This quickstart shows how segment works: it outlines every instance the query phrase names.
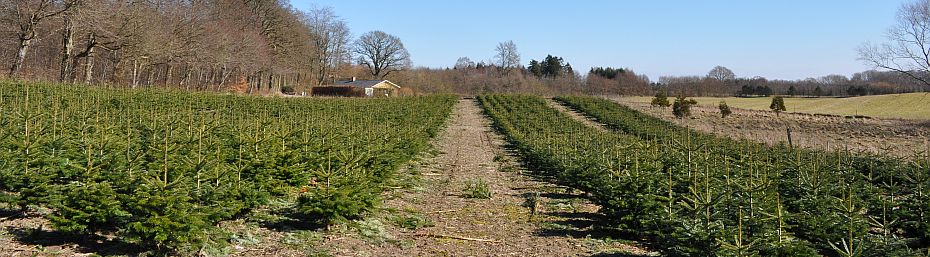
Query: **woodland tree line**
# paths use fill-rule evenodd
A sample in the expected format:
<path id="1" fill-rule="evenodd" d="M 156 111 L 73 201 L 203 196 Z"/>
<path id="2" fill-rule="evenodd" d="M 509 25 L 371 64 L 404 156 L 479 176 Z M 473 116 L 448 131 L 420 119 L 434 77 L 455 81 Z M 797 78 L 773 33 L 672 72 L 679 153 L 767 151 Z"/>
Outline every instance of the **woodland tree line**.
<path id="1" fill-rule="evenodd" d="M 547 95 L 572 94 L 605 95 L 653 95 L 658 91 L 666 91 L 669 95 L 702 96 L 741 96 L 745 97 L 779 95 L 803 97 L 854 96 L 920 92 L 926 91 L 926 86 L 905 74 L 894 71 L 880 71 L 872 70 L 856 73 L 849 77 L 842 75 L 831 75 L 800 80 L 770 80 L 763 77 L 738 77 L 729 69 L 721 66 L 715 67 L 704 76 L 661 76 L 656 82 L 643 74 L 639 74 L 629 68 L 593 67 L 583 76 L 576 71 L 561 57 L 549 55 L 541 61 L 532 60 L 525 66 L 502 68 L 497 60 L 482 61 L 476 62 L 467 57 L 461 57 L 452 68 L 417 68 L 398 73 L 392 80 L 416 89 L 420 93 L 444 93 L 473 94 L 503 92 L 508 93 L 527 93 Z"/>
<path id="2" fill-rule="evenodd" d="M 226 90 L 270 92 L 293 87 L 303 88 L 336 78 L 344 68 L 354 74 L 364 72 L 361 67 L 378 68 L 371 76 L 382 76 L 409 64 L 409 55 L 396 37 L 377 30 L 364 34 L 353 44 L 349 27 L 329 8 L 316 8 L 309 10 L 296 10 L 285 0 L 160 0 L 138 1 L 88 0 L 0 0 L 0 58 L 7 61 L 7 78 L 134 87 L 163 87 L 196 90 Z M 401 59 L 366 61 L 363 47 L 366 39 L 382 43 Z M 352 56 L 358 56 L 358 67 L 351 68 Z"/>
<path id="3" fill-rule="evenodd" d="M 543 94 L 652 95 L 657 89 L 690 96 L 768 95 L 837 96 L 900 93 L 922 91 L 921 73 L 867 71 L 850 76 L 836 75 L 792 81 L 767 79 L 760 77 L 738 77 L 725 67 L 716 67 L 705 76 L 664 76 L 654 81 L 627 68 L 594 67 L 586 75 L 578 74 L 563 57 L 551 55 L 524 63 L 514 41 L 498 43 L 493 60 L 475 61 L 463 56 L 450 68 L 412 68 L 410 56 L 398 37 L 379 31 L 364 33 L 355 39 L 347 24 L 330 8 L 295 9 L 287 0 L 161 0 L 139 1 L 91 0 L 0 0 L 0 60 L 5 60 L 7 71 L 0 74 L 9 78 L 70 83 L 99 84 L 122 87 L 162 87 L 192 90 L 231 91 L 246 93 L 267 93 L 307 91 L 313 85 L 328 84 L 340 79 L 356 77 L 366 79 L 387 78 L 403 86 L 405 93 L 444 93 L 473 94 L 495 92 L 513 92 Z"/>
<path id="4" fill-rule="evenodd" d="M 650 84 L 653 89 L 665 90 L 674 95 L 701 96 L 761 96 L 778 95 L 812 97 L 829 96 L 855 96 L 922 92 L 926 90 L 926 86 L 906 75 L 895 71 L 877 71 L 873 70 L 856 73 L 849 77 L 842 75 L 831 75 L 815 78 L 809 78 L 801 80 L 770 80 L 763 77 L 738 77 L 725 67 L 717 66 L 705 76 L 661 76 L 658 81 Z"/>

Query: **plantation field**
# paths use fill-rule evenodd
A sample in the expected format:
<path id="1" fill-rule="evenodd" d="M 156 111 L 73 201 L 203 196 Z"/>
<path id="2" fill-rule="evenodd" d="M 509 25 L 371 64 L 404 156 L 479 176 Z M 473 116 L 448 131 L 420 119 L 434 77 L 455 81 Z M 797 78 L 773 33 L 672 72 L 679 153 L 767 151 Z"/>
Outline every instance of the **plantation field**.
<path id="1" fill-rule="evenodd" d="M 862 115 L 872 117 L 883 118 L 918 119 L 930 119 L 930 93 L 909 93 L 907 94 L 898 94 L 840 98 L 785 98 L 785 105 L 788 112 L 793 112 L 819 114 L 829 114 L 846 116 L 855 115 Z M 726 101 L 729 106 L 738 108 L 758 110 L 768 110 L 771 103 L 771 97 L 744 98 L 740 97 L 695 97 L 699 105 L 716 107 L 720 101 Z M 624 97 L 623 100 L 646 103 L 650 102 L 653 97 Z"/>
<path id="2" fill-rule="evenodd" d="M 43 245 L 52 238 L 79 238 L 80 249 L 56 254 L 247 255 L 261 256 L 335 254 L 411 255 L 533 253 L 542 251 L 556 255 L 597 254 L 606 249 L 634 255 L 705 256 L 915 256 L 930 250 L 930 158 L 927 153 L 900 158 L 843 151 L 829 152 L 729 138 L 690 129 L 606 99 L 590 97 L 559 97 L 552 100 L 527 95 L 482 95 L 473 101 L 446 96 L 365 99 L 269 98 L 147 90 L 113 90 L 63 85 L 5 83 L 0 83 L 0 226 L 0 252 L 21 251 L 20 245 Z M 399 173 L 412 185 L 397 187 L 398 170 L 435 145 L 439 152 L 426 172 Z M 523 171 L 542 173 L 535 177 L 523 177 Z M 381 220 L 395 222 L 397 226 L 386 226 Z"/>
<path id="3" fill-rule="evenodd" d="M 263 98 L 181 92 L 137 90 L 112 90 L 66 85 L 24 84 L 0 82 L 0 201 L 5 216 L 0 222 L 37 214 L 45 218 L 55 232 L 89 238 L 116 236 L 114 240 L 140 250 L 171 254 L 189 254 L 211 249 L 224 249 L 233 236 L 218 229 L 219 222 L 246 218 L 257 212 L 278 217 L 260 224 L 298 224 L 302 227 L 324 226 L 342 220 L 357 218 L 375 208 L 386 185 L 397 169 L 429 146 L 429 141 L 444 127 L 456 99 L 449 96 L 367 99 Z"/>
<path id="4" fill-rule="evenodd" d="M 479 98 L 498 130 L 505 135 L 529 167 L 546 173 L 560 183 L 589 193 L 592 201 L 601 206 L 601 212 L 611 219 L 614 226 L 634 238 L 644 238 L 652 248 L 670 256 L 913 256 L 927 251 L 930 222 L 927 218 L 930 180 L 926 173 L 928 158 L 924 156 L 911 161 L 875 156 L 802 150 L 781 145 L 771 146 L 719 137 L 690 130 L 625 107 L 609 100 L 586 97 L 564 97 L 555 100 L 604 125 L 609 131 L 593 127 L 552 108 L 540 96 L 488 95 Z"/>

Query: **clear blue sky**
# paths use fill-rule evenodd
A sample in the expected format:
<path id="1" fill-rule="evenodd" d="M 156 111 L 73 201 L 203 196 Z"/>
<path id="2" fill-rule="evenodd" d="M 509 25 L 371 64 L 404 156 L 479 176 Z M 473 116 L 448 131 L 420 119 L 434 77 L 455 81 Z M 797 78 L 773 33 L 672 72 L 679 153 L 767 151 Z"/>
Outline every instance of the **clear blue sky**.
<path id="1" fill-rule="evenodd" d="M 663 75 L 704 75 L 715 65 L 724 65 L 741 77 L 762 76 L 772 79 L 801 79 L 832 74 L 848 75 L 871 68 L 857 60 L 856 48 L 865 41 L 882 42 L 887 29 L 894 24 L 897 8 L 907 0 L 764 0 L 712 0 L 694 1 L 686 0 L 622 1 L 618 0 L 564 1 L 471 0 L 467 1 L 384 0 L 292 0 L 292 5 L 300 10 L 315 6 L 329 6 L 347 22 L 354 36 L 373 30 L 381 30 L 400 37 L 410 53 L 415 66 L 438 67 L 452 67 L 458 57 L 466 56 L 476 61 L 492 59 L 496 43 L 512 40 L 517 44 L 524 65 L 532 59 L 541 59 L 550 54 L 563 57 L 582 73 L 595 66 L 626 67 L 647 75 L 654 80 Z"/>

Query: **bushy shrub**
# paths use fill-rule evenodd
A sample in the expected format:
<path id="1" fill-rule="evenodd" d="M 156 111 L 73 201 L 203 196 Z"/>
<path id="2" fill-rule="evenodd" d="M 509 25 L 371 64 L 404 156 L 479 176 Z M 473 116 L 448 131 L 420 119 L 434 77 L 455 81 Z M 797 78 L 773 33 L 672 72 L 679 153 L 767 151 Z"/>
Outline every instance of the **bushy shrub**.
<path id="1" fill-rule="evenodd" d="M 732 112 L 730 108 L 725 101 L 721 101 L 718 106 L 718 107 L 720 111 L 722 119 L 723 118 L 725 118 L 732 114 Z"/>
<path id="2" fill-rule="evenodd" d="M 671 105 L 671 104 L 668 99 L 667 94 L 665 91 L 661 90 L 657 90 L 656 94 L 652 100 L 650 104 L 654 107 L 667 107 Z"/>
<path id="3" fill-rule="evenodd" d="M 207 213 L 190 202 L 189 192 L 182 191 L 177 188 L 163 187 L 155 185 L 141 187 L 135 194 L 124 200 L 128 212 L 132 214 L 130 221 L 123 228 L 121 232 L 125 240 L 146 246 L 152 246 L 159 249 L 172 250 L 181 250 L 187 248 L 196 248 L 206 242 L 209 231 L 215 229 L 213 223 L 218 221 L 209 220 Z"/>
<path id="4" fill-rule="evenodd" d="M 55 211 L 47 217 L 55 229 L 65 232 L 80 233 L 86 233 L 104 231 L 109 231 L 127 222 L 131 215 L 123 209 L 116 193 L 110 185 L 106 182 L 99 183 L 93 182 L 84 183 L 80 182 L 73 182 L 66 185 L 62 191 L 59 200 L 53 202 L 50 207 Z"/>
<path id="5" fill-rule="evenodd" d="M 786 106 L 785 108 L 784 100 L 782 96 L 776 96 L 772 98 L 772 101 L 769 107 L 770 109 L 778 114 L 781 112 L 786 111 Z"/>
<path id="6" fill-rule="evenodd" d="M 296 207 L 296 211 L 309 221 L 327 224 L 335 222 L 358 218 L 367 211 L 373 208 L 380 201 L 379 194 L 380 190 L 370 187 L 372 185 L 348 184 L 334 187 L 318 188 L 309 189 L 306 193 L 302 193 L 298 198 Z"/>
<path id="7" fill-rule="evenodd" d="M 288 95 L 293 95 L 297 92 L 296 91 L 294 87 L 289 85 L 286 85 L 281 87 L 281 93 Z"/>
<path id="8" fill-rule="evenodd" d="M 687 99 L 683 96 L 678 96 L 675 100 L 673 104 L 673 113 L 675 117 L 680 118 L 691 117 L 691 107 L 696 104 L 697 104 L 696 100 L 692 99 Z"/>

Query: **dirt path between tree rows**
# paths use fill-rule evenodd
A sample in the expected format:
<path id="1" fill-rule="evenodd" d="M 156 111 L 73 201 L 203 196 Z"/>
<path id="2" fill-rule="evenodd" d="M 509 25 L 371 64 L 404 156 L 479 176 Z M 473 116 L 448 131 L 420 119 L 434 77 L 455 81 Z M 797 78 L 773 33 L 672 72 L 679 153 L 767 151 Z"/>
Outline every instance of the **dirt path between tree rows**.
<path id="1" fill-rule="evenodd" d="M 609 130 L 606 125 L 593 120 L 587 117 L 580 113 L 575 111 L 568 107 L 563 105 L 560 103 L 552 99 L 547 99 L 547 103 L 548 103 L 550 107 L 559 111 L 566 114 L 574 119 L 583 123 L 587 125 L 598 129 L 603 131 L 607 131 Z"/>
<path id="2" fill-rule="evenodd" d="M 434 145 L 440 153 L 419 168 L 422 179 L 417 187 L 405 190 L 385 202 L 385 214 L 375 217 L 385 221 L 406 217 L 410 220 L 427 220 L 428 226 L 421 228 L 401 222 L 393 222 L 387 226 L 385 243 L 355 235 L 326 240 L 323 244 L 335 256 L 588 256 L 598 254 L 621 254 L 625 256 L 647 254 L 642 249 L 610 239 L 605 239 L 597 228 L 599 216 L 596 212 L 598 207 L 563 188 L 534 178 L 516 164 L 513 157 L 504 150 L 503 141 L 492 129 L 489 120 L 483 116 L 477 102 L 463 98 L 455 107 L 451 123 Z M 466 187 L 477 180 L 484 181 L 491 193 L 491 199 L 468 198 Z M 538 212 L 533 214 L 534 205 Z"/>

